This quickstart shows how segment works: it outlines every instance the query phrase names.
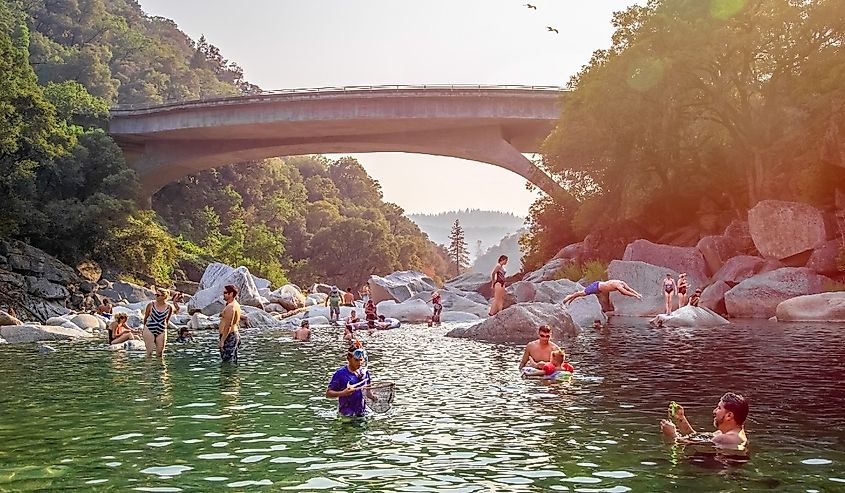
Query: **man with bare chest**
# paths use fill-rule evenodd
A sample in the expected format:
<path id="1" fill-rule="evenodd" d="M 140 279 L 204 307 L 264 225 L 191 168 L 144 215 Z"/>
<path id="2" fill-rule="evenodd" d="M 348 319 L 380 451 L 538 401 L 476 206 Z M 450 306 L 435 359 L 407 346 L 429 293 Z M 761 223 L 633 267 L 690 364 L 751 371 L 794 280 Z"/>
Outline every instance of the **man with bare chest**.
<path id="1" fill-rule="evenodd" d="M 543 325 L 538 328 L 538 339 L 529 343 L 526 347 L 519 365 L 520 370 L 527 366 L 542 369 L 545 364 L 551 361 L 551 352 L 561 350 L 558 346 L 550 341 L 551 337 L 551 327 L 548 325 Z"/>

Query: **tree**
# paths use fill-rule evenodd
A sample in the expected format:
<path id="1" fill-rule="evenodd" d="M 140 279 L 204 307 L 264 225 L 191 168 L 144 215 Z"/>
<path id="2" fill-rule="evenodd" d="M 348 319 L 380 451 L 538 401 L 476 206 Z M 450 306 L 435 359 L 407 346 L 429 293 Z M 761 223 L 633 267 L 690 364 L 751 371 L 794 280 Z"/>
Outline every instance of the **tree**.
<path id="1" fill-rule="evenodd" d="M 456 275 L 460 275 L 461 270 L 469 266 L 469 253 L 468 251 L 463 228 L 461 227 L 458 219 L 456 219 L 454 223 L 449 237 L 450 241 L 450 245 L 447 249 L 449 253 L 450 258 L 454 263 Z"/>

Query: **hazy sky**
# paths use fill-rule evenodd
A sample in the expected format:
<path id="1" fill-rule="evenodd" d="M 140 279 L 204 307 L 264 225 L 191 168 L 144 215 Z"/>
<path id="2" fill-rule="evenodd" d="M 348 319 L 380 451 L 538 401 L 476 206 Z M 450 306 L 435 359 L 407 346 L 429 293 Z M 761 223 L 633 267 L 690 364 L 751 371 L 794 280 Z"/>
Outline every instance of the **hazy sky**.
<path id="1" fill-rule="evenodd" d="M 528 0 L 537 10 L 527 8 L 524 0 L 299 0 L 139 0 L 145 13 L 171 18 L 194 40 L 204 33 L 209 42 L 219 47 L 223 56 L 241 65 L 248 80 L 266 89 L 360 85 L 405 84 L 493 84 L 562 85 L 588 61 L 593 50 L 610 46 L 612 13 L 637 2 L 633 0 Z M 526 190 L 524 178 L 492 165 L 451 158 L 397 153 L 355 155 L 371 175 L 380 182 L 386 199 L 403 207 L 408 212 L 436 212 L 453 209 L 474 208 L 505 211 L 525 216 L 536 195 Z M 556 27 L 560 34 L 548 33 L 546 26 Z"/>

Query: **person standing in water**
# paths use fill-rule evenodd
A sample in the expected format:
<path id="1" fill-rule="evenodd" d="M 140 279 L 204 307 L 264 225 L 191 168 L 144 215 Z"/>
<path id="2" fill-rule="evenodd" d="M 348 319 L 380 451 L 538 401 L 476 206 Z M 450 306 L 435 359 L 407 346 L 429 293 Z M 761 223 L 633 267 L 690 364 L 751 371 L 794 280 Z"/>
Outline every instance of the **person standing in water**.
<path id="1" fill-rule="evenodd" d="M 710 441 L 717 447 L 739 450 L 744 449 L 748 441 L 744 428 L 744 424 L 749 412 L 749 405 L 743 396 L 729 391 L 722 396 L 713 411 L 713 424 L 717 429 L 710 437 Z M 668 420 L 661 420 L 660 424 L 662 433 L 668 438 L 687 443 L 685 436 L 697 433 L 690 424 L 685 415 L 683 407 L 673 403 L 674 409 L 671 417 L 676 421 L 677 425 Z"/>
<path id="2" fill-rule="evenodd" d="M 326 298 L 325 305 L 330 307 L 330 314 L 329 319 L 330 323 L 334 324 L 339 320 L 340 314 L 340 306 L 342 299 L 339 289 L 335 286 L 331 288 L 330 295 Z"/>
<path id="3" fill-rule="evenodd" d="M 489 316 L 494 316 L 503 309 L 505 290 L 505 270 L 504 266 L 508 263 L 508 257 L 505 255 L 501 255 L 491 274 L 491 284 L 493 291 L 493 300 L 489 312 Z"/>
<path id="4" fill-rule="evenodd" d="M 360 386 L 369 384 L 370 380 L 369 374 L 362 368 L 366 353 L 357 341 L 348 348 L 346 365 L 340 368 L 333 374 L 325 394 L 326 398 L 338 398 L 338 410 L 341 415 L 347 417 L 358 417 L 364 415 L 365 409 L 364 394 Z"/>
<path id="5" fill-rule="evenodd" d="M 439 326 L 441 322 L 440 317 L 442 310 L 441 296 L 438 291 L 434 291 L 431 296 L 431 300 L 433 305 L 433 314 L 429 323 L 429 327 L 435 325 Z"/>
<path id="6" fill-rule="evenodd" d="M 241 308 L 236 299 L 238 292 L 237 286 L 232 285 L 225 285 L 223 294 L 224 300 L 227 303 L 221 314 L 219 329 L 220 336 L 218 346 L 222 362 L 230 362 L 237 363 L 238 359 L 238 352 L 241 342 L 238 328 L 241 315 Z"/>
<path id="7" fill-rule="evenodd" d="M 182 299 L 181 293 L 174 293 L 172 300 L 172 305 L 167 302 L 168 290 L 159 287 L 155 292 L 155 301 L 151 302 L 146 306 L 144 318 L 143 322 L 144 328 L 142 335 L 145 343 L 147 357 L 151 357 L 153 349 L 155 347 L 157 357 L 162 357 L 167 339 L 167 328 L 172 314 L 180 311 L 179 303 Z"/>
<path id="8" fill-rule="evenodd" d="M 663 281 L 663 286 L 665 302 L 665 314 L 671 314 L 673 305 L 674 292 L 677 288 L 677 285 L 674 279 L 670 273 L 666 273 L 666 277 Z"/>

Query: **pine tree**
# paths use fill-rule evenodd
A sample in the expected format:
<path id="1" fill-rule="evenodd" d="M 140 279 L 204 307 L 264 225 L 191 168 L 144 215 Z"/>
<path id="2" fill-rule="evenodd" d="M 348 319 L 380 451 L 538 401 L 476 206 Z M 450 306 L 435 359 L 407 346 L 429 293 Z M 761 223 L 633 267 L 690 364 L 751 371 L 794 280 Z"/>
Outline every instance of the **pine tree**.
<path id="1" fill-rule="evenodd" d="M 449 236 L 450 244 L 447 250 L 451 259 L 455 262 L 456 271 L 456 275 L 460 275 L 461 270 L 469 266 L 469 256 L 463 228 L 461 227 L 458 219 L 456 219 L 453 225 Z"/>

